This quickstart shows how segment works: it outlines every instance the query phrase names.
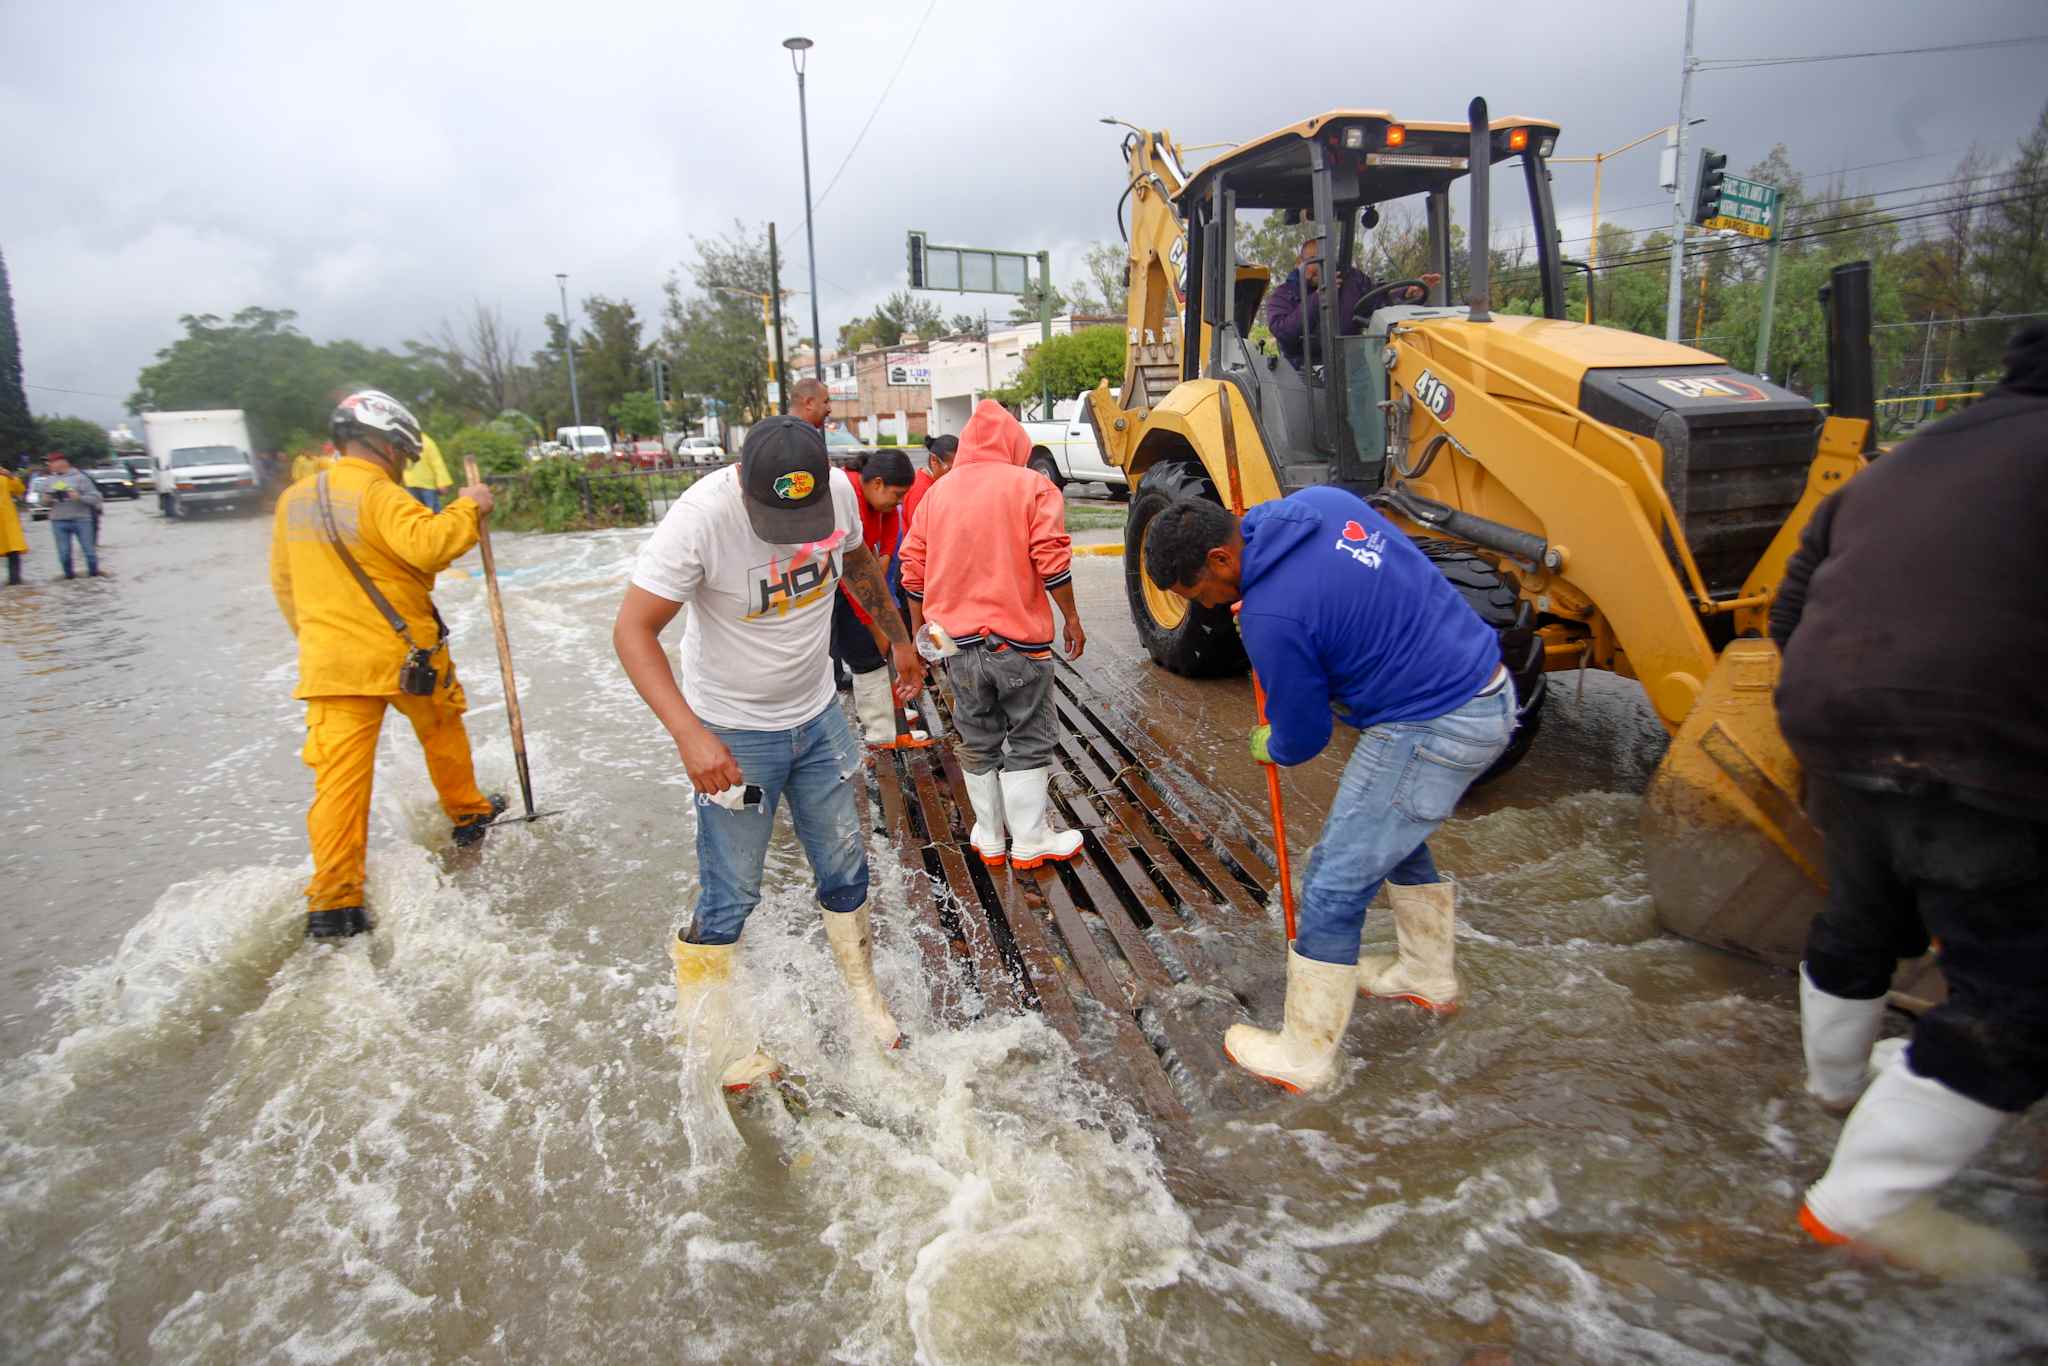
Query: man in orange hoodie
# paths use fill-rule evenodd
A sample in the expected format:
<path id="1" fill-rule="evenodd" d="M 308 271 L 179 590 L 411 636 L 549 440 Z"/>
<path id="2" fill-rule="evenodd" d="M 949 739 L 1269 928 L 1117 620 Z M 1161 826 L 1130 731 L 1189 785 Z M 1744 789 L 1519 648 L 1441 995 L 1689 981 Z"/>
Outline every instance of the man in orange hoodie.
<path id="1" fill-rule="evenodd" d="M 941 627 L 959 649 L 945 661 L 954 696 L 960 755 L 975 816 L 971 840 L 983 862 L 995 867 L 1007 861 L 1024 869 L 1079 853 L 1081 833 L 1053 830 L 1047 821 L 1049 768 L 1059 738 L 1053 697 L 1052 618 L 1048 595 L 1061 606 L 1067 658 L 1079 658 L 1086 643 L 1071 585 L 1071 544 L 1064 526 L 1064 499 L 1050 481 L 1027 467 L 1031 441 L 1020 424 L 998 404 L 984 399 L 962 432 L 951 472 L 927 492 L 901 548 L 902 578 L 915 636 L 922 637 L 927 620 Z"/>

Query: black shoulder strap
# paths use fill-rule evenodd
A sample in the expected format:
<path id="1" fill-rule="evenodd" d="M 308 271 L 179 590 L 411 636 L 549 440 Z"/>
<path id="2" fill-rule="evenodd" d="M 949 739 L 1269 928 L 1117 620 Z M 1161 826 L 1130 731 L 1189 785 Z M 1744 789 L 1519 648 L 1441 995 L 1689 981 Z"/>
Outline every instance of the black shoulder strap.
<path id="1" fill-rule="evenodd" d="M 320 513 L 326 536 L 344 564 L 374 606 L 408 647 L 417 648 L 410 635 L 407 623 L 370 579 L 346 547 L 336 525 L 330 501 L 328 472 L 322 471 L 317 477 L 316 489 Z"/>

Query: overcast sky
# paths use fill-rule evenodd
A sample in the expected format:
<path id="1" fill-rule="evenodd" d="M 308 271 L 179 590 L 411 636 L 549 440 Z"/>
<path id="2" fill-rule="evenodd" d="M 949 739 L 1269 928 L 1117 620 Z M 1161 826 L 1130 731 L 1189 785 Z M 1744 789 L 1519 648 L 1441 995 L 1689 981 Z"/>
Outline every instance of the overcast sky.
<path id="1" fill-rule="evenodd" d="M 810 35 L 809 100 L 824 334 L 904 285 L 904 230 L 924 228 L 937 240 L 1055 252 L 1055 278 L 1072 279 L 1087 243 L 1113 239 L 1122 165 L 1105 113 L 1174 132 L 1184 143 L 1245 139 L 1332 107 L 1385 107 L 1412 119 L 1461 119 L 1468 98 L 1562 123 L 1561 155 L 1613 148 L 1676 116 L 1683 0 L 1562 0 L 1548 5 L 1460 2 L 1302 6 L 1297 27 L 1285 7 L 947 0 L 908 0 L 866 18 L 849 5 L 409 0 L 403 4 L 1 0 L 0 245 L 10 271 L 33 407 L 117 420 L 140 367 L 179 334 L 179 314 L 289 306 L 307 335 L 395 346 L 482 301 L 500 306 L 533 348 L 565 270 L 573 301 L 593 292 L 631 299 L 657 324 L 662 277 L 690 257 L 689 238 L 773 217 L 791 256 L 786 284 L 805 285 L 796 88 L 782 37 Z M 1695 79 L 1696 134 L 1744 167 L 1781 140 L 1806 171 L 1892 162 L 1849 177 L 1870 190 L 1940 181 L 1972 141 L 2004 157 L 2048 98 L 2048 46 L 1703 73 Z M 1700 0 L 1698 51 L 1703 58 L 1769 57 L 1949 44 L 2048 32 L 2042 0 L 1819 0 Z M 1639 230 L 1658 220 L 1653 148 L 1609 165 L 1602 208 Z M 1584 235 L 1591 168 L 1558 167 L 1557 194 L 1566 236 Z M 948 312 L 1008 309 L 1000 298 L 933 295 Z"/>

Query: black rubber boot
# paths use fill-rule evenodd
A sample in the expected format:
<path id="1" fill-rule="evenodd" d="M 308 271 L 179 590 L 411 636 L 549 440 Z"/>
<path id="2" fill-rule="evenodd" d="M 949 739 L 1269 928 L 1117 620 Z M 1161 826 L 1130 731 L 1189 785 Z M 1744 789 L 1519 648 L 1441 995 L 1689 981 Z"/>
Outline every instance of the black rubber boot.
<path id="1" fill-rule="evenodd" d="M 458 848 L 474 847 L 484 840 L 490 826 L 508 807 L 508 799 L 503 793 L 494 793 L 489 796 L 492 810 L 488 815 L 473 815 L 456 824 L 453 829 L 453 841 Z"/>
<path id="2" fill-rule="evenodd" d="M 362 906 L 331 909 L 308 913 L 307 935 L 309 939 L 340 939 L 370 932 L 374 927 Z"/>

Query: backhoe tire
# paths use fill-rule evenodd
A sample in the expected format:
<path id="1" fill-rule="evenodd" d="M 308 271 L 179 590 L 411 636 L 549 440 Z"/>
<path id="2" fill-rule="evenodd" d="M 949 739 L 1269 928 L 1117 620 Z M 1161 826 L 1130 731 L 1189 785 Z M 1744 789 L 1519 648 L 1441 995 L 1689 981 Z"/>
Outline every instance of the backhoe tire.
<path id="1" fill-rule="evenodd" d="M 1055 489 L 1063 489 L 1065 481 L 1051 455 L 1043 450 L 1034 450 L 1027 463 L 1033 469 L 1049 480 Z"/>
<path id="2" fill-rule="evenodd" d="M 1179 599 L 1150 584 L 1143 567 L 1145 529 L 1158 514 L 1177 501 L 1199 497 L 1221 504 L 1217 491 L 1198 461 L 1189 457 L 1163 459 L 1146 470 L 1128 505 L 1125 540 L 1125 576 L 1128 602 L 1142 642 L 1153 660 L 1169 671 L 1187 677 L 1216 677 L 1246 672 L 1247 659 L 1230 610 L 1207 608 Z"/>
<path id="3" fill-rule="evenodd" d="M 1528 751 L 1540 730 L 1547 681 L 1542 637 L 1536 634 L 1534 612 L 1484 559 L 1441 540 L 1423 539 L 1416 544 L 1480 617 L 1497 632 L 1503 661 L 1511 676 L 1516 695 L 1518 726 L 1505 752 L 1473 785 L 1483 784 L 1511 770 Z"/>

